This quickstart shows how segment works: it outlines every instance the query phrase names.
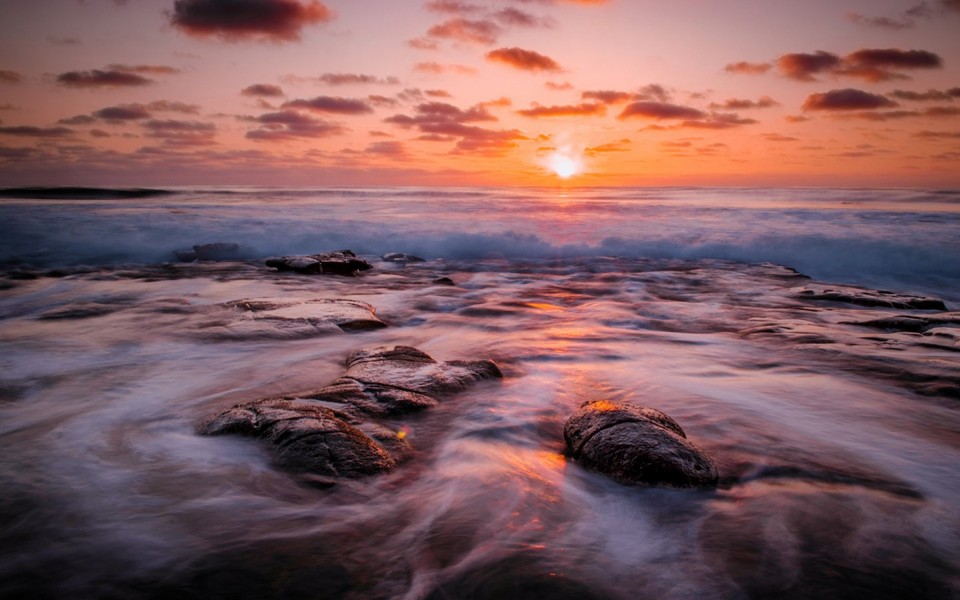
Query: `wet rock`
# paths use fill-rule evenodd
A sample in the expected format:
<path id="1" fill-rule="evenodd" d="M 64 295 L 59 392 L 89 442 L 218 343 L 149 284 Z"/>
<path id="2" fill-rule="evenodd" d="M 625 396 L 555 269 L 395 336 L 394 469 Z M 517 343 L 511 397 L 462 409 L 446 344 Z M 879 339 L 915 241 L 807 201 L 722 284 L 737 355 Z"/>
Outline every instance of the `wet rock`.
<path id="1" fill-rule="evenodd" d="M 686 488 L 714 488 L 718 482 L 718 471 L 712 460 L 700 449 L 688 440 L 680 425 L 667 415 L 655 409 L 595 400 L 585 404 L 570 417 L 563 428 L 568 455 L 585 468 L 605 474 L 620 482 Z"/>
<path id="2" fill-rule="evenodd" d="M 354 478 L 390 471 L 396 463 L 385 449 L 372 438 L 336 415 L 334 411 L 312 402 L 281 399 L 264 399 L 229 409 L 201 427 L 200 433 L 204 435 L 237 434 L 261 438 L 271 443 L 280 464 L 290 470 L 325 476 Z"/>
<path id="3" fill-rule="evenodd" d="M 290 271 L 302 274 L 330 274 L 346 276 L 354 276 L 357 272 L 372 269 L 371 265 L 365 261 L 356 257 L 356 254 L 349 250 L 343 250 L 334 252 L 303 256 L 289 256 L 268 259 L 265 265 L 275 268 L 279 271 Z"/>
<path id="4" fill-rule="evenodd" d="M 497 365 L 489 360 L 439 362 L 414 347 L 395 346 L 360 350 L 348 356 L 346 373 L 331 384 L 317 390 L 263 399 L 235 406 L 214 417 L 200 427 L 201 435 L 240 434 L 264 439 L 272 445 L 279 462 L 285 468 L 322 478 L 359 477 L 388 471 L 412 454 L 412 448 L 401 434 L 375 421 L 369 417 L 392 417 L 431 407 L 439 403 L 441 396 L 458 392 L 481 380 L 502 377 Z"/>
<path id="5" fill-rule="evenodd" d="M 436 285 L 440 285 L 455 286 L 455 282 L 449 277 L 441 277 L 433 280 L 432 283 Z"/>
<path id="6" fill-rule="evenodd" d="M 846 303 L 870 307 L 885 307 L 901 309 L 936 310 L 947 310 L 945 303 L 940 299 L 931 297 L 902 294 L 884 290 L 873 290 L 851 286 L 834 286 L 828 287 L 819 286 L 805 288 L 797 292 L 796 297 L 805 300 L 829 301 Z"/>
<path id="7" fill-rule="evenodd" d="M 954 312 L 928 316 L 906 315 L 896 315 L 863 321 L 843 322 L 842 324 L 856 325 L 880 330 L 922 333 L 941 326 L 960 326 L 960 313 Z"/>
<path id="8" fill-rule="evenodd" d="M 404 263 L 417 262 L 425 262 L 425 259 L 418 256 L 404 253 L 387 253 L 381 257 L 383 261 L 388 262 Z"/>
<path id="9" fill-rule="evenodd" d="M 219 242 L 207 244 L 194 245 L 191 250 L 179 250 L 174 253 L 181 262 L 206 261 L 222 261 L 237 260 L 242 258 L 241 247 L 236 243 Z"/>

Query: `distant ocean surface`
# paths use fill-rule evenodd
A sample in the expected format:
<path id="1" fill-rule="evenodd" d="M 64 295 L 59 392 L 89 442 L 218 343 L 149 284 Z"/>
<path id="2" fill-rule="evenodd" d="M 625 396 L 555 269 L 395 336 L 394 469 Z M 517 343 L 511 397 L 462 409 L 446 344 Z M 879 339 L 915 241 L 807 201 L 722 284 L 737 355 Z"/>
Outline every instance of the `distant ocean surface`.
<path id="1" fill-rule="evenodd" d="M 90 599 L 323 598 L 327 600 L 527 600 L 959 598 L 960 582 L 960 190 L 641 188 L 630 189 L 276 188 L 144 189 L 35 188 L 0 191 L 0 598 Z M 352 351 L 410 345 L 440 361 L 493 359 L 505 377 L 483 382 L 414 414 L 369 417 L 389 442 L 408 441 L 412 454 L 389 472 L 328 485 L 287 472 L 265 439 L 200 435 L 201 424 L 235 405 L 277 396 L 303 398 L 343 376 Z M 564 450 L 564 423 L 584 402 L 603 401 L 655 408 L 671 416 L 717 464 L 719 487 L 700 491 L 620 484 L 573 461 Z M 317 253 L 350 248 L 373 267 L 354 277 L 280 272 L 265 265 L 266 257 Z M 353 332 L 328 319 L 330 306 L 347 306 L 384 326 Z M 193 246 L 236 243 L 237 256 L 189 262 Z M 424 261 L 391 262 L 384 253 L 414 254 Z"/>
<path id="2" fill-rule="evenodd" d="M 356 188 L 312 189 L 250 188 L 172 189 L 164 190 L 87 190 L 77 193 L 51 191 L 39 200 L 18 199 L 16 190 L 0 192 L 0 263 L 48 266 L 150 263 L 174 260 L 173 251 L 209 242 L 239 242 L 251 257 L 311 253 L 347 247 L 361 254 L 405 252 L 428 258 L 461 259 L 500 258 L 512 259 L 599 256 L 638 258 L 708 258 L 781 264 L 818 279 L 955 294 L 960 277 L 960 190 L 842 189 L 612 188 L 607 189 L 547 188 Z"/>

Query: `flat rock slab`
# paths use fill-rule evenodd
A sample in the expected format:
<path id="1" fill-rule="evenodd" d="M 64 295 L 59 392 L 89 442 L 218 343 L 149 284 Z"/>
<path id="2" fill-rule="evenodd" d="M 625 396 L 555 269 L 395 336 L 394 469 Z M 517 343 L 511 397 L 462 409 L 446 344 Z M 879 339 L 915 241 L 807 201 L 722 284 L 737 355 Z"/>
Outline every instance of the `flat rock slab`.
<path id="1" fill-rule="evenodd" d="M 716 466 L 706 453 L 689 441 L 680 425 L 667 415 L 655 409 L 603 401 L 593 401 L 585 404 L 570 417 L 563 428 L 568 455 L 586 469 L 605 474 L 622 483 L 685 488 L 715 488 L 719 479 Z"/>
<path id="2" fill-rule="evenodd" d="M 315 299 L 302 302 L 290 302 L 256 298 L 236 300 L 220 305 L 219 319 L 198 329 L 198 334 L 214 340 L 249 339 L 296 339 L 343 332 L 365 331 L 387 327 L 375 314 L 375 308 L 368 303 L 350 299 Z"/>
<path id="3" fill-rule="evenodd" d="M 829 301 L 847 303 L 861 306 L 876 307 L 884 307 L 900 309 L 935 310 L 947 310 L 945 303 L 940 299 L 932 297 L 903 294 L 882 290 L 874 290 L 852 286 L 808 286 L 796 292 L 795 298 L 806 300 Z"/>
<path id="4" fill-rule="evenodd" d="M 355 253 L 349 250 L 300 256 L 286 256 L 278 258 L 273 258 L 266 260 L 266 266 L 275 268 L 279 271 L 289 271 L 301 274 L 331 274 L 345 276 L 352 276 L 361 271 L 369 270 L 373 267 L 364 260 L 357 258 Z"/>
<path id="5" fill-rule="evenodd" d="M 360 350 L 348 356 L 346 373 L 330 385 L 306 392 L 262 399 L 234 406 L 204 423 L 198 431 L 203 435 L 237 434 L 261 438 L 270 444 L 280 465 L 289 470 L 327 478 L 355 478 L 388 471 L 412 453 L 412 449 L 402 436 L 370 418 L 401 415 L 436 405 L 443 396 L 460 391 L 481 380 L 503 377 L 494 362 L 488 360 L 439 362 L 415 347 L 397 346 Z"/>

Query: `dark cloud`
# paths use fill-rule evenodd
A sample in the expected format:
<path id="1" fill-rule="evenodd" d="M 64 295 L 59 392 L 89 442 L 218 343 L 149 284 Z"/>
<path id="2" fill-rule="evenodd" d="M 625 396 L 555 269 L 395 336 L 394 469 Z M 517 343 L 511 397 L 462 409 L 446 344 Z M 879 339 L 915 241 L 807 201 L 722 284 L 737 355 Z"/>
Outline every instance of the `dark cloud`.
<path id="1" fill-rule="evenodd" d="M 848 55 L 844 60 L 847 65 L 878 68 L 883 69 L 926 69 L 942 67 L 943 61 L 939 56 L 931 52 L 922 50 L 903 50 L 892 48 L 885 49 L 862 49 Z"/>
<path id="2" fill-rule="evenodd" d="M 848 88 L 831 90 L 825 93 L 819 93 L 810 95 L 803 104 L 803 111 L 834 111 L 873 110 L 897 106 L 896 103 L 881 95 L 869 93 L 858 89 Z"/>
<path id="3" fill-rule="evenodd" d="M 659 102 L 670 102 L 671 98 L 671 95 L 667 89 L 658 84 L 648 84 L 640 89 L 634 98 L 637 100 L 655 100 Z"/>
<path id="4" fill-rule="evenodd" d="M 23 76 L 16 72 L 8 70 L 0 70 L 0 82 L 9 83 L 19 83 L 23 81 Z"/>
<path id="5" fill-rule="evenodd" d="M 858 50 L 842 58 L 835 54 L 823 51 L 810 54 L 801 53 L 785 54 L 776 61 L 782 74 L 797 81 L 816 81 L 816 75 L 827 75 L 853 77 L 875 82 L 910 78 L 899 71 L 915 69 L 929 69 L 942 67 L 943 61 L 937 54 L 923 50 L 904 50 L 893 48 L 884 49 L 864 49 Z"/>
<path id="6" fill-rule="evenodd" d="M 118 87 L 137 87 L 151 85 L 154 81 L 136 73 L 114 70 L 92 70 L 90 71 L 73 71 L 60 74 L 56 78 L 57 83 L 68 87 L 85 88 Z"/>
<path id="7" fill-rule="evenodd" d="M 171 24 L 185 33 L 197 37 L 216 37 L 225 41 L 257 40 L 279 42 L 298 41 L 302 27 L 328 22 L 333 18 L 332 12 L 322 3 L 316 0 L 305 1 L 293 0 L 175 0 L 172 12 L 168 15 Z"/>
<path id="8" fill-rule="evenodd" d="M 96 138 L 107 138 L 112 137 L 110 133 L 106 131 L 99 129 L 93 129 L 89 131 L 89 136 Z"/>
<path id="9" fill-rule="evenodd" d="M 94 117 L 108 121 L 115 122 L 131 121 L 138 120 L 147 119 L 152 116 L 145 106 L 137 104 L 124 105 L 108 107 L 98 110 L 93 113 Z"/>
<path id="10" fill-rule="evenodd" d="M 503 32 L 501 27 L 491 20 L 473 20 L 457 17 L 431 27 L 426 34 L 430 37 L 444 39 L 450 39 L 458 41 L 488 45 L 494 44 Z"/>
<path id="11" fill-rule="evenodd" d="M 738 61 L 740 62 L 730 63 L 725 66 L 724 69 L 727 73 L 742 74 L 757 75 L 764 74 L 769 71 L 773 66 L 769 63 L 754 63 L 746 61 Z"/>
<path id="12" fill-rule="evenodd" d="M 353 115 L 371 113 L 373 112 L 373 108 L 363 100 L 328 96 L 319 96 L 311 99 L 298 99 L 287 102 L 283 104 L 283 108 L 300 108 L 318 112 Z"/>
<path id="13" fill-rule="evenodd" d="M 280 86 L 269 84 L 254 84 L 241 89 L 241 94 L 245 96 L 266 97 L 280 97 L 284 96 L 284 92 Z"/>
<path id="14" fill-rule="evenodd" d="M 584 116 L 598 116 L 606 114 L 606 108 L 604 104 L 600 103 L 581 103 L 576 105 L 544 106 L 536 105 L 529 109 L 518 110 L 517 113 L 523 116 L 534 118 L 549 117 Z"/>
<path id="15" fill-rule="evenodd" d="M 763 136 L 767 141 L 780 143 L 787 142 L 792 142 L 801 141 L 797 138 L 776 133 L 768 133 Z"/>
<path id="16" fill-rule="evenodd" d="M 142 75 L 166 75 L 179 74 L 181 70 L 173 67 L 162 65 L 137 65 L 111 64 L 106 67 L 107 70 L 141 74 Z"/>
<path id="17" fill-rule="evenodd" d="M 379 77 L 363 74 L 341 73 L 324 73 L 317 79 L 322 83 L 335 86 L 341 85 L 364 84 L 391 85 L 396 85 L 400 84 L 399 78 L 393 77 Z"/>
<path id="18" fill-rule="evenodd" d="M 713 130 L 723 130 L 758 123 L 755 119 L 749 118 L 745 118 L 733 113 L 712 113 L 704 118 L 684 120 L 676 128 L 704 129 Z"/>
<path id="19" fill-rule="evenodd" d="M 474 106 L 465 110 L 449 104 L 438 102 L 418 104 L 415 115 L 395 115 L 386 119 L 386 122 L 405 127 L 415 127 L 424 135 L 419 138 L 428 141 L 442 141 L 457 140 L 454 152 L 459 153 L 490 155 L 499 155 L 516 146 L 516 140 L 526 139 L 518 130 L 491 130 L 467 124 L 476 122 L 497 121 L 496 117 L 489 113 L 483 103 Z"/>
<path id="20" fill-rule="evenodd" d="M 723 103 L 712 103 L 710 106 L 711 109 L 733 110 L 741 110 L 752 109 L 769 108 L 779 106 L 777 102 L 768 96 L 764 96 L 756 100 L 742 99 L 734 98 L 725 100 Z"/>
<path id="21" fill-rule="evenodd" d="M 0 110 L 17 110 L 20 108 L 12 104 L 4 102 L 5 103 L 0 103 Z"/>
<path id="22" fill-rule="evenodd" d="M 439 89 L 429 89 L 424 91 L 425 95 L 430 97 L 439 98 L 452 98 L 452 95 L 448 91 Z"/>
<path id="23" fill-rule="evenodd" d="M 87 125 L 92 124 L 97 122 L 96 118 L 89 115 L 79 115 L 72 117 L 58 120 L 58 123 L 66 125 Z"/>
<path id="24" fill-rule="evenodd" d="M 286 110 L 277 112 L 267 113 L 252 119 L 262 127 L 247 132 L 246 138 L 261 141 L 284 141 L 303 138 L 319 138 L 342 134 L 347 132 L 342 126 L 311 117 L 292 110 Z"/>
<path id="25" fill-rule="evenodd" d="M 0 135 L 6 135 L 22 137 L 49 138 L 61 138 L 74 134 L 73 130 L 65 127 L 52 127 L 48 128 L 32 126 L 6 126 L 0 128 Z"/>
<path id="26" fill-rule="evenodd" d="M 777 61 L 777 65 L 782 73 L 788 77 L 800 81 L 815 81 L 814 75 L 825 72 L 829 73 L 840 67 L 842 63 L 840 56 L 824 51 L 818 51 L 812 54 L 804 53 L 792 53 L 781 56 Z"/>
<path id="27" fill-rule="evenodd" d="M 559 64 L 552 59 L 536 52 L 515 47 L 509 48 L 501 48 L 487 53 L 486 57 L 488 61 L 501 63 L 518 69 L 537 72 L 554 72 L 563 70 Z"/>
<path id="28" fill-rule="evenodd" d="M 200 109 L 199 105 L 191 104 L 176 101 L 158 100 L 145 105 L 147 109 L 154 112 L 176 112 L 186 114 L 199 114 Z"/>
<path id="29" fill-rule="evenodd" d="M 925 92 L 918 92 L 903 90 L 895 90 L 889 93 L 889 96 L 900 100 L 915 101 L 950 101 L 960 98 L 960 86 L 946 90 L 939 90 L 931 89 Z"/>
<path id="30" fill-rule="evenodd" d="M 708 116 L 703 111 L 690 107 L 662 102 L 639 101 L 627 105 L 618 117 L 620 119 L 637 118 L 658 119 L 656 120 L 669 119 L 676 119 L 697 120 L 706 118 Z"/>
<path id="31" fill-rule="evenodd" d="M 592 100 L 601 102 L 605 104 L 616 104 L 625 103 L 635 99 L 635 95 L 628 92 L 609 90 L 596 90 L 592 91 L 585 91 L 581 93 L 581 98 L 585 100 Z"/>

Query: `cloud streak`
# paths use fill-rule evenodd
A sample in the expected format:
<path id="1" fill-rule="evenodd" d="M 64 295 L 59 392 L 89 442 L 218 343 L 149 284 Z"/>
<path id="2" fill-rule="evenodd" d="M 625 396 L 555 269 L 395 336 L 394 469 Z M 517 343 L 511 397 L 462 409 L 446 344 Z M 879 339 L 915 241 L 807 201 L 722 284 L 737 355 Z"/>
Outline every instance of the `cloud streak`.
<path id="1" fill-rule="evenodd" d="M 57 83 L 66 87 L 81 88 L 105 88 L 128 87 L 139 87 L 153 84 L 154 80 L 145 77 L 136 73 L 118 70 L 95 70 L 86 71 L 71 71 L 60 74 L 56 78 Z"/>
<path id="2" fill-rule="evenodd" d="M 510 48 L 501 48 L 491 51 L 486 54 L 487 61 L 503 64 L 521 70 L 535 72 L 558 72 L 563 70 L 559 64 L 551 58 L 533 51 L 511 46 Z"/>

